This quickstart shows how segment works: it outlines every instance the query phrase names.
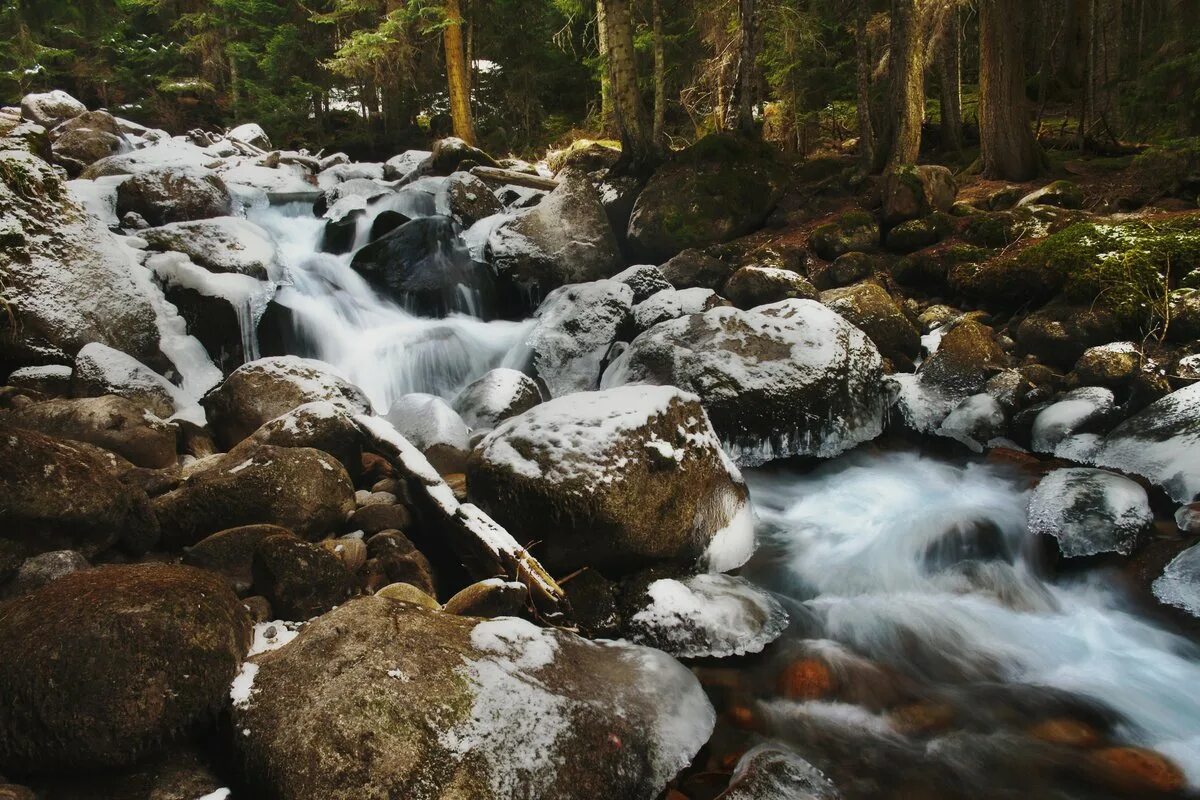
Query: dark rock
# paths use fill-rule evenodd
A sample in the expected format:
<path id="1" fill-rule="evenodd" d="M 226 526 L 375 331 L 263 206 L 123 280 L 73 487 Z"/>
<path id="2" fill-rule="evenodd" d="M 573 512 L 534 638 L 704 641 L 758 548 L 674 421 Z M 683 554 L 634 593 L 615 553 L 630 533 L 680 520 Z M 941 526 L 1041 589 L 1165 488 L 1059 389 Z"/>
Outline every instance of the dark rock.
<path id="1" fill-rule="evenodd" d="M 144 409 L 131 401 L 110 395 L 98 398 L 52 399 L 26 406 L 20 409 L 0 410 L 0 424 L 34 430 L 50 436 L 89 443 L 117 453 L 139 467 L 161 468 L 176 464 L 176 434 L 174 429 L 159 419 L 147 415 Z"/>
<path id="2" fill-rule="evenodd" d="M 879 285 L 869 281 L 842 288 L 829 290 L 821 293 L 820 300 L 862 331 L 872 340 L 883 356 L 899 366 L 908 366 L 919 353 L 921 345 L 920 335 L 889 294 Z"/>
<path id="3" fill-rule="evenodd" d="M 466 172 L 456 172 L 447 178 L 438 196 L 438 202 L 444 204 L 447 214 L 464 229 L 471 227 L 474 223 L 487 217 L 503 212 L 504 206 L 484 181 Z"/>
<path id="4" fill-rule="evenodd" d="M 940 165 L 922 165 L 918 166 L 902 166 L 889 170 L 884 176 L 882 191 L 884 224 L 890 227 L 906 221 L 924 217 L 936 211 L 949 213 L 957 195 L 957 184 L 950 170 Z"/>
<path id="5" fill-rule="evenodd" d="M 353 419 L 353 411 L 345 405 L 330 401 L 318 401 L 302 405 L 264 424 L 248 438 L 253 441 L 272 446 L 312 448 L 332 455 L 340 462 L 352 478 L 357 477 L 362 467 L 362 433 Z"/>
<path id="6" fill-rule="evenodd" d="M 841 800 L 842 796 L 833 783 L 820 771 L 795 753 L 776 744 L 762 744 L 745 753 L 735 769 L 728 789 L 718 796 L 716 800 L 822 800 Z"/>
<path id="7" fill-rule="evenodd" d="M 745 266 L 734 273 L 729 279 L 722 292 L 736 307 L 746 309 L 793 298 L 816 300 L 818 293 L 812 284 L 803 276 L 789 270 L 757 266 Z"/>
<path id="8" fill-rule="evenodd" d="M 326 612 L 346 599 L 349 587 L 348 574 L 341 560 L 333 553 L 318 545 L 306 542 L 289 534 L 265 536 L 255 548 L 253 559 L 253 584 L 256 592 L 268 599 L 274 612 L 282 618 L 292 620 L 305 620 Z"/>
<path id="9" fill-rule="evenodd" d="M 833 221 L 815 228 L 810 235 L 809 243 L 814 252 L 823 259 L 831 261 L 849 252 L 869 252 L 877 249 L 880 242 L 880 229 L 877 220 L 870 214 L 864 211 L 851 211 L 843 214 Z"/>
<path id="10" fill-rule="evenodd" d="M 437 588 L 434 572 L 426 556 L 399 530 L 386 529 L 367 539 L 368 555 L 376 561 L 390 582 L 401 582 L 410 584 L 432 597 L 437 597 Z"/>
<path id="11" fill-rule="evenodd" d="M 385 209 L 378 214 L 372 223 L 367 242 L 372 243 L 377 241 L 393 231 L 412 221 L 410 217 L 400 212 L 389 209 Z"/>
<path id="12" fill-rule="evenodd" d="M 923 381 L 950 392 L 964 396 L 976 394 L 982 391 L 991 376 L 1007 366 L 1007 358 L 994 339 L 994 332 L 991 328 L 965 317 L 943 335 L 937 351 L 923 363 L 920 372 Z"/>
<path id="13" fill-rule="evenodd" d="M 254 585 L 252 567 L 255 553 L 260 543 L 269 536 L 295 536 L 288 529 L 273 525 L 246 525 L 221 531 L 206 537 L 194 545 L 184 548 L 183 560 L 185 564 L 220 574 L 228 580 L 232 588 L 240 595 L 248 594 Z"/>
<path id="14" fill-rule="evenodd" d="M 480 166 L 499 167 L 498 162 L 485 152 L 468 144 L 461 139 L 454 137 L 448 137 L 435 142 L 429 160 L 429 175 L 448 176 L 469 166 Z"/>
<path id="15" fill-rule="evenodd" d="M 213 172 L 200 168 L 170 167 L 159 167 L 139 172 L 119 185 L 117 192 L 117 214 L 121 215 L 135 211 L 154 226 L 161 226 L 169 223 L 228 216 L 232 213 L 232 198 L 223 180 Z"/>
<path id="16" fill-rule="evenodd" d="M 412 514 L 404 504 L 381 504 L 364 506 L 355 510 L 350 517 L 348 524 L 350 529 L 362 529 L 368 536 L 392 530 L 402 531 L 411 529 L 413 522 Z"/>
<path id="17" fill-rule="evenodd" d="M 1088 348 L 1119 340 L 1121 331 L 1119 323 L 1112 314 L 1099 307 L 1087 307 L 1059 304 L 1052 304 L 1030 314 L 1021 323 L 1017 329 L 1017 340 L 1025 352 L 1035 355 L 1043 363 L 1069 370 Z"/>
<path id="18" fill-rule="evenodd" d="M 82 554 L 71 550 L 61 550 L 42 553 L 25 560 L 10 582 L 4 586 L 0 596 L 15 597 L 30 593 L 57 579 L 74 572 L 90 568 L 90 564 Z"/>
<path id="19" fill-rule="evenodd" d="M 660 267 L 663 275 L 675 289 L 704 288 L 716 291 L 722 288 L 734 272 L 736 267 L 696 249 L 687 249 L 677 254 Z"/>
<path id="20" fill-rule="evenodd" d="M 816 288 L 823 290 L 847 286 L 873 275 L 879 261 L 875 256 L 861 252 L 848 252 L 839 256 L 830 263 L 818 262 L 810 265 L 809 272 L 811 281 Z"/>

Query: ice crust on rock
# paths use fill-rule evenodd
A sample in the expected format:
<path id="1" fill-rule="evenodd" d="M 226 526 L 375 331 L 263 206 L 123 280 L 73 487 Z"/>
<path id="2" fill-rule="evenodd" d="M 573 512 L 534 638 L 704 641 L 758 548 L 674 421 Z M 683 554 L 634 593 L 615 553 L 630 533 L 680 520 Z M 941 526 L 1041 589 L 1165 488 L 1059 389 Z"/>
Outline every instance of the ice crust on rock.
<path id="1" fill-rule="evenodd" d="M 1038 485 L 1030 498 L 1028 510 L 1030 531 L 1035 534 L 1053 536 L 1067 558 L 1082 557 L 1114 552 L 1127 555 L 1135 548 L 1139 535 L 1151 525 L 1154 519 L 1145 490 L 1138 483 L 1117 474 L 1091 468 L 1068 468 L 1052 471 Z"/>
<path id="2" fill-rule="evenodd" d="M 1177 555 L 1168 563 L 1163 572 L 1153 583 L 1151 588 L 1154 595 L 1160 602 L 1180 609 L 1195 617 L 1200 617 L 1200 545 L 1193 545 Z"/>
<path id="3" fill-rule="evenodd" d="M 1142 476 L 1163 487 L 1174 500 L 1185 504 L 1200 496 L 1200 382 L 1176 391 L 1160 399 L 1119 425 L 1100 441 L 1093 460 L 1095 464 Z"/>

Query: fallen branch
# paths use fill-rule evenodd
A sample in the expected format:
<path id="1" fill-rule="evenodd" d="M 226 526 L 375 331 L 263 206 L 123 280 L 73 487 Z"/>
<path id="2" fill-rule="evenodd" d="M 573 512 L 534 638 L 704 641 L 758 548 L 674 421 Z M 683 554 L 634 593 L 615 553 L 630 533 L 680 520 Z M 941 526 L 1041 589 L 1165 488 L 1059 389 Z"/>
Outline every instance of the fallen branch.
<path id="1" fill-rule="evenodd" d="M 553 191 L 560 183 L 556 180 L 513 170 L 482 166 L 476 166 L 471 169 L 469 173 L 488 183 L 500 185 L 513 185 L 540 190 Z"/>

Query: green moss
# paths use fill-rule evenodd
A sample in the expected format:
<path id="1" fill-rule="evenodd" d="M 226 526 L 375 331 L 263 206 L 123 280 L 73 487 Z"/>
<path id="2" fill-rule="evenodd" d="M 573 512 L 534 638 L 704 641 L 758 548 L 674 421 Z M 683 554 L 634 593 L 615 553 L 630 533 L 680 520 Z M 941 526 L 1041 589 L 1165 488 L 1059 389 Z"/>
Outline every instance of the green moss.
<path id="1" fill-rule="evenodd" d="M 847 230 L 855 228 L 868 227 L 875 225 L 874 217 L 868 212 L 860 210 L 856 210 L 843 213 L 837 220 L 837 225 L 843 230 Z"/>

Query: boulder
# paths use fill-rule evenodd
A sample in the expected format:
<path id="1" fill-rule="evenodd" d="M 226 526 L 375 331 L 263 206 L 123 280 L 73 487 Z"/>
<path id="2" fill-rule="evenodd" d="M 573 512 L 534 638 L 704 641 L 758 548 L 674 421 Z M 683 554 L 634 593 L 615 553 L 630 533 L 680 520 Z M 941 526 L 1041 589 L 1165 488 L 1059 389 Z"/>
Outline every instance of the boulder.
<path id="1" fill-rule="evenodd" d="M 185 254 L 195 263 L 212 272 L 245 275 L 261 280 L 277 278 L 279 271 L 276 260 L 276 247 L 269 233 L 251 221 L 236 217 L 225 216 L 184 222 L 177 222 L 146 230 L 140 234 L 151 250 L 180 252 Z"/>
<path id="2" fill-rule="evenodd" d="M 1142 476 L 1162 487 L 1176 502 L 1187 503 L 1200 499 L 1200 383 L 1195 383 L 1163 397 L 1113 429 L 1101 441 L 1093 462 L 1099 465 Z"/>
<path id="3" fill-rule="evenodd" d="M 254 442 L 281 447 L 301 447 L 319 450 L 334 456 L 342 465 L 351 477 L 356 477 L 362 469 L 362 433 L 353 420 L 353 412 L 347 405 L 325 400 L 303 404 L 264 424 L 248 438 Z"/>
<path id="4" fill-rule="evenodd" d="M 24 118 L 44 127 L 50 129 L 65 121 L 79 116 L 87 111 L 86 106 L 63 90 L 54 90 L 46 93 L 33 93 L 25 95 L 21 101 L 21 111 Z"/>
<path id="5" fill-rule="evenodd" d="M 551 397 L 597 388 L 606 358 L 612 345 L 630 317 L 633 293 L 627 285 L 608 280 L 564 286 L 550 293 L 537 311 L 535 324 L 525 341 L 532 353 L 532 362 L 539 378 L 546 386 Z"/>
<path id="6" fill-rule="evenodd" d="M 672 284 L 658 267 L 651 265 L 634 265 L 612 276 L 612 280 L 628 285 L 633 291 L 633 303 L 640 303 L 660 291 L 673 288 Z"/>
<path id="7" fill-rule="evenodd" d="M 307 403 L 319 401 L 330 401 L 356 412 L 370 412 L 370 402 L 361 390 L 334 374 L 331 367 L 323 362 L 291 356 L 281 356 L 261 359 L 242 365 L 200 401 L 207 413 L 209 423 L 222 446 L 231 447 L 255 432 L 262 425 Z"/>
<path id="8" fill-rule="evenodd" d="M 847 252 L 827 264 L 814 263 L 809 266 L 809 275 L 814 287 L 824 290 L 850 285 L 871 276 L 878 264 L 877 256 L 862 252 Z"/>
<path id="9" fill-rule="evenodd" d="M 468 228 L 480 220 L 504 211 L 504 206 L 492 190 L 483 181 L 467 172 L 456 172 L 447 178 L 437 196 L 437 201 L 442 211 L 464 229 Z"/>
<path id="10" fill-rule="evenodd" d="M 143 362 L 157 366 L 166 362 L 160 352 L 153 286 L 139 271 L 128 248 L 85 211 L 71 197 L 51 166 L 24 151 L 0 151 L 0 207 L 5 208 L 5 220 L 0 225 L 0 298 L 17 325 L 0 340 L 0 363 L 21 365 L 46 362 L 69 363 L 84 344 L 95 341 L 121 349 Z"/>
<path id="11" fill-rule="evenodd" d="M 524 584 L 517 581 L 508 581 L 501 578 L 492 578 L 469 585 L 457 593 L 446 602 L 444 609 L 446 613 L 483 618 L 491 618 L 503 616 L 517 616 L 525 611 L 529 590 Z"/>
<path id="12" fill-rule="evenodd" d="M 467 249 L 463 246 L 453 221 L 445 216 L 418 217 L 403 224 L 362 248 L 353 257 L 352 266 L 374 286 L 408 307 L 414 307 L 428 315 L 441 315 L 458 310 L 460 286 L 478 286 L 481 279 Z"/>
<path id="13" fill-rule="evenodd" d="M 791 270 L 751 265 L 740 268 L 729 279 L 722 292 L 737 308 L 747 309 L 792 298 L 807 299 L 817 299 L 817 291 L 805 277 Z"/>
<path id="14" fill-rule="evenodd" d="M 1089 468 L 1066 468 L 1050 472 L 1038 485 L 1030 498 L 1028 510 L 1030 531 L 1034 534 L 1050 536 L 1056 539 L 1062 555 L 1067 558 L 1084 557 L 1107 553 L 1130 554 L 1137 545 L 1139 537 L 1148 531 L 1155 520 L 1145 491 L 1137 482 L 1113 473 Z"/>
<path id="15" fill-rule="evenodd" d="M 17 542 L 30 553 L 72 548 L 90 557 L 120 542 L 127 548 L 139 552 L 154 544 L 160 532 L 145 491 L 121 479 L 120 459 L 86 444 L 57 439 L 19 428 L 0 428 L 0 536 Z"/>
<path id="16" fill-rule="evenodd" d="M 282 619 L 302 621 L 322 614 L 346 600 L 349 592 L 348 573 L 341 559 L 330 550 L 288 534 L 265 536 L 254 550 L 252 569 L 254 591 L 268 600 L 275 615 Z"/>
<path id="17" fill-rule="evenodd" d="M 1017 341 L 1023 350 L 1035 356 L 1045 364 L 1069 370 L 1087 349 L 1120 339 L 1120 324 L 1112 314 L 1099 307 L 1085 307 L 1054 303 L 1030 314 L 1017 327 Z"/>
<path id="18" fill-rule="evenodd" d="M 227 139 L 243 143 L 262 150 L 272 150 L 271 140 L 261 126 L 255 123 L 246 123 L 237 126 L 228 131 L 225 135 Z"/>
<path id="19" fill-rule="evenodd" d="M 445 176 L 477 166 L 499 167 L 498 162 L 481 149 L 470 145 L 460 138 L 448 137 L 436 141 L 429 156 L 428 172 L 433 175 Z"/>
<path id="20" fill-rule="evenodd" d="M 633 307 L 633 332 L 640 333 L 660 323 L 689 315 L 702 313 L 716 307 L 729 306 L 729 302 L 711 290 L 700 287 L 685 289 L 669 289 L 660 291 Z"/>
<path id="21" fill-rule="evenodd" d="M 949 213 L 957 195 L 957 184 L 949 169 L 939 165 L 921 165 L 917 166 L 902 166 L 891 169 L 885 174 L 882 188 L 883 204 L 883 221 L 886 226 L 891 227 L 906 221 L 924 217 L 936 211 Z"/>
<path id="22" fill-rule="evenodd" d="M 431 566 L 426 556 L 399 530 L 385 530 L 367 539 L 368 557 L 383 571 L 389 582 L 401 582 L 410 584 L 432 597 L 437 597 L 436 580 Z"/>
<path id="23" fill-rule="evenodd" d="M 503 368 L 490 371 L 466 387 L 453 399 L 452 406 L 471 430 L 490 430 L 503 421 L 526 411 L 540 403 L 542 399 L 538 386 L 532 378 L 516 370 Z"/>
<path id="24" fill-rule="evenodd" d="M 432 157 L 432 151 L 408 150 L 387 160 L 384 164 L 384 178 L 389 181 L 403 180 L 415 175 L 419 167 Z M 335 166 L 332 163 L 323 166 Z M 349 163 L 348 157 L 345 163 Z"/>
<path id="25" fill-rule="evenodd" d="M 889 251 L 904 254 L 909 254 L 935 244 L 953 230 L 951 218 L 947 215 L 940 213 L 935 213 L 923 218 L 905 221 L 891 228 L 886 235 L 886 246 Z"/>
<path id="26" fill-rule="evenodd" d="M 229 216 L 232 212 L 232 198 L 223 180 L 215 173 L 199 167 L 164 166 L 141 171 L 119 185 L 117 191 L 117 212 L 119 216 L 131 212 L 137 213 L 154 227 L 170 223 Z"/>
<path id="27" fill-rule="evenodd" d="M 584 567 L 630 573 L 654 562 L 697 563 L 722 571 L 742 564 L 753 550 L 753 533 L 746 489 L 739 473 L 725 456 L 696 397 L 673 388 L 636 386 L 575 394 L 546 402 L 498 426 L 472 453 L 467 472 L 470 497 L 503 526 L 534 545 L 534 553 L 549 570 L 562 574 Z"/>
<path id="28" fill-rule="evenodd" d="M 65 168 L 70 176 L 77 176 L 88 166 L 104 158 L 128 152 L 134 148 L 120 129 L 114 117 L 102 110 L 85 113 L 61 124 L 50 133 L 52 144 L 52 156 L 55 162 Z"/>
<path id="29" fill-rule="evenodd" d="M 790 300 L 748 311 L 722 307 L 662 323 L 639 335 L 605 373 L 603 385 L 644 384 L 674 385 L 699 395 L 721 439 L 736 452 L 741 463 L 754 464 L 794 454 L 830 457 L 876 437 L 882 430 L 885 399 L 881 391 L 882 359 L 869 337 L 831 310 L 811 300 Z"/>
<path id="30" fill-rule="evenodd" d="M 468 797 L 478 800 L 586 800 L 601 797 L 653 800 L 707 739 L 714 721 L 713 710 L 693 675 L 663 653 L 617 642 L 595 643 L 510 617 L 481 622 L 381 597 L 357 599 L 307 625 L 287 646 L 256 657 L 248 666 L 252 683 L 234 706 L 230 737 L 243 774 L 258 791 L 281 800 L 356 800 L 369 797 L 403 797 L 407 800 L 445 800 Z"/>
<path id="31" fill-rule="evenodd" d="M 877 284 L 869 281 L 850 286 L 826 291 L 820 294 L 820 301 L 867 334 L 878 349 L 881 355 L 900 367 L 908 367 L 920 352 L 921 342 L 919 333 L 885 289 Z"/>
<path id="32" fill-rule="evenodd" d="M 174 465 L 176 461 L 176 434 L 175 429 L 126 398 L 109 395 L 97 398 L 51 399 L 17 408 L 0 410 L 0 424 L 33 430 L 51 436 L 92 444 L 118 454 L 137 466 L 158 469 Z"/>
<path id="33" fill-rule="evenodd" d="M 90 564 L 81 553 L 71 550 L 60 550 L 41 553 L 25 560 L 10 581 L 0 591 L 0 597 L 15 597 L 28 594 L 57 579 L 74 572 L 90 568 Z"/>
<path id="34" fill-rule="evenodd" d="M 414 446 L 423 453 L 433 467 L 441 474 L 461 473 L 464 469 L 469 448 L 469 431 L 467 425 L 455 410 L 444 400 L 434 395 L 419 393 L 412 393 L 400 397 L 391 406 L 386 416 L 387 421 Z"/>
<path id="35" fill-rule="evenodd" d="M 1132 342 L 1116 342 L 1090 348 L 1083 353 L 1076 362 L 1072 371 L 1080 384 L 1102 386 L 1116 388 L 1126 385 L 1140 372 L 1144 358 Z"/>
<path id="36" fill-rule="evenodd" d="M 566 170 L 558 176 L 559 185 L 536 206 L 495 229 L 487 241 L 488 259 L 496 272 L 522 287 L 535 287 L 544 293 L 560 286 L 608 278 L 620 270 L 622 261 L 617 242 L 595 189 L 585 173 L 575 170 Z"/>
<path id="37" fill-rule="evenodd" d="M 774 208 L 780 195 L 780 166 L 768 147 L 747 142 L 731 135 L 713 134 L 676 154 L 674 158 L 656 171 L 638 197 L 630 217 L 627 235 L 630 246 L 637 255 L 649 261 L 660 263 L 689 248 L 700 248 L 728 241 L 760 228 Z"/>
<path id="38" fill-rule="evenodd" d="M 970 318 L 963 318 L 943 334 L 936 350 L 921 366 L 920 375 L 923 382 L 963 397 L 982 392 L 989 377 L 1007 366 L 1007 357 L 994 340 L 994 330 Z"/>
<path id="39" fill-rule="evenodd" d="M 1111 390 L 1100 387 L 1082 387 L 1066 393 L 1036 412 L 1031 431 L 1031 448 L 1036 452 L 1050 454 L 1081 461 L 1089 461 L 1099 439 L 1099 433 L 1105 431 L 1112 423 L 1117 412 L 1114 395 Z"/>
<path id="40" fill-rule="evenodd" d="M 809 245 L 820 258 L 831 261 L 851 252 L 870 252 L 876 250 L 880 243 L 880 228 L 876 219 L 870 214 L 864 211 L 851 211 L 841 215 L 836 219 L 814 229 L 810 235 Z"/>
<path id="41" fill-rule="evenodd" d="M 687 249 L 674 256 L 661 266 L 662 275 L 677 289 L 704 288 L 716 291 L 722 288 L 737 268 L 700 250 Z"/>
<path id="42" fill-rule="evenodd" d="M 72 367 L 61 365 L 54 364 L 50 365 L 23 367 L 12 371 L 7 378 L 7 386 L 30 390 L 39 394 L 52 397 L 69 396 L 73 372 Z"/>
<path id="43" fill-rule="evenodd" d="M 1167 564 L 1162 573 L 1152 584 L 1152 593 L 1159 602 L 1179 609 L 1194 617 L 1200 618 L 1200 545 L 1192 545 L 1176 556 Z"/>
<path id="44" fill-rule="evenodd" d="M 179 488 L 154 498 L 154 511 L 162 529 L 164 544 L 170 548 L 194 544 L 210 534 L 233 527 L 255 524 L 270 524 L 282 526 L 309 540 L 317 540 L 339 527 L 355 509 L 353 484 L 343 467 L 329 455 L 309 448 L 285 448 L 247 442 L 188 478 Z"/>
<path id="45" fill-rule="evenodd" d="M 23 773 L 64 770 L 107 769 L 128 765 L 161 749 L 174 736 L 214 717 L 227 704 L 228 688 L 249 645 L 249 620 L 241 604 L 220 578 L 189 567 L 149 564 L 110 566 L 75 572 L 0 607 L 0 669 L 7 688 L 0 698 L 0 769 Z"/>
<path id="46" fill-rule="evenodd" d="M 218 574 L 225 578 L 235 592 L 240 596 L 250 594 L 254 584 L 253 566 L 255 554 L 263 540 L 269 537 L 288 536 L 295 538 L 291 531 L 277 525 L 245 525 L 217 532 L 184 549 L 183 563 Z"/>
<path id="47" fill-rule="evenodd" d="M 160 417 L 167 418 L 175 412 L 178 389 L 165 378 L 128 354 L 98 342 L 93 342 L 83 346 L 76 355 L 70 382 L 71 393 L 77 397 L 96 397 L 114 395 L 124 398 Z"/>

